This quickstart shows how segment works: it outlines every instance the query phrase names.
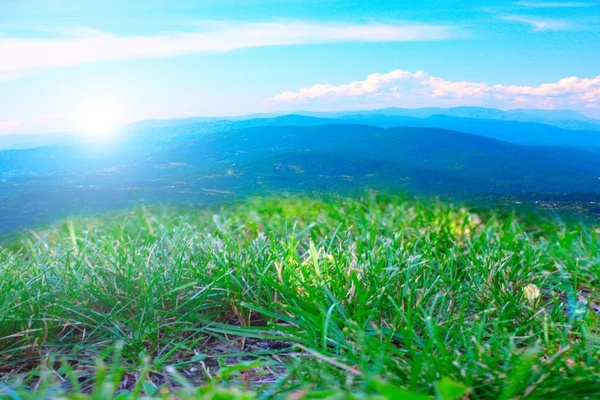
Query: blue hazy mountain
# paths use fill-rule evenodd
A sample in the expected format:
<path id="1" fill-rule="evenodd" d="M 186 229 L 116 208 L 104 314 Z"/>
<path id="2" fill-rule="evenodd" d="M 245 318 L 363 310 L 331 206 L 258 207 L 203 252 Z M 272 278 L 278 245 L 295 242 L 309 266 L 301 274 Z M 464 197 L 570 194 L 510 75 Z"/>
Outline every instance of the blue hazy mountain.
<path id="1" fill-rule="evenodd" d="M 590 149 L 598 151 L 598 138 L 600 134 L 600 120 L 591 119 L 573 111 L 565 110 L 514 110 L 504 111 L 495 109 L 474 107 L 457 107 L 455 108 L 432 108 L 410 109 L 390 108 L 365 111 L 315 112 L 299 112 L 295 114 L 258 114 L 226 118 L 215 118 L 195 117 L 179 119 L 142 121 L 120 126 L 117 133 L 122 141 L 136 139 L 152 141 L 169 141 L 184 137 L 216 132 L 222 132 L 260 126 L 293 125 L 306 126 L 328 124 L 365 124 L 383 127 L 403 126 L 430 127 L 455 130 L 482 135 L 521 144 L 570 146 Z M 17 135 L 0 136 L 0 150 L 72 144 L 84 142 L 84 136 L 73 133 L 59 133 L 55 134 Z M 575 135 L 571 131 L 580 132 Z"/>
<path id="2" fill-rule="evenodd" d="M 502 110 L 491 108 L 460 106 L 462 107 L 444 108 L 438 108 L 434 107 L 413 109 L 395 108 L 387 108 L 375 110 L 363 111 L 346 111 L 336 112 L 332 114 L 328 113 L 314 113 L 308 112 L 299 114 L 304 115 L 326 117 L 342 117 L 359 114 L 376 114 L 392 116 L 401 116 L 419 118 L 425 118 L 437 115 L 441 115 L 460 118 L 530 122 L 538 123 L 555 126 L 560 128 L 572 130 L 600 130 L 600 120 L 587 117 L 575 111 L 569 110 L 550 110 L 522 109 Z"/>
<path id="3" fill-rule="evenodd" d="M 576 147 L 588 149 L 595 149 L 600 148 L 600 131 L 568 130 L 549 125 L 538 123 L 487 119 L 463 118 L 444 115 L 435 115 L 423 118 L 377 114 L 356 114 L 339 118 L 340 121 L 359 123 L 388 128 L 396 126 L 423 127 L 428 127 L 453 130 L 479 135 L 519 144 Z"/>
<path id="4" fill-rule="evenodd" d="M 11 149 L 20 149 L 37 147 L 50 146 L 65 145 L 74 143 L 76 140 L 75 135 L 71 133 L 48 133 L 46 134 L 13 134 L 0 136 L 0 150 Z"/>
<path id="5" fill-rule="evenodd" d="M 340 116 L 336 114 L 320 113 L 320 117 L 294 114 L 267 118 L 257 118 L 234 121 L 221 120 L 215 121 L 203 121 L 181 126 L 176 126 L 169 128 L 147 128 L 138 132 L 136 136 L 149 138 L 152 134 L 156 138 L 172 139 L 176 137 L 193 136 L 197 137 L 207 133 L 232 131 L 253 127 L 282 126 L 312 126 L 328 124 L 354 124 L 369 125 L 384 128 L 405 126 L 412 127 L 426 127 L 452 130 L 484 136 L 517 144 L 573 147 L 582 148 L 593 151 L 600 149 L 600 131 L 576 130 L 569 130 L 546 124 L 531 122 L 512 121 L 497 119 L 484 119 L 457 117 L 445 115 L 434 115 L 422 118 L 371 113 Z"/>

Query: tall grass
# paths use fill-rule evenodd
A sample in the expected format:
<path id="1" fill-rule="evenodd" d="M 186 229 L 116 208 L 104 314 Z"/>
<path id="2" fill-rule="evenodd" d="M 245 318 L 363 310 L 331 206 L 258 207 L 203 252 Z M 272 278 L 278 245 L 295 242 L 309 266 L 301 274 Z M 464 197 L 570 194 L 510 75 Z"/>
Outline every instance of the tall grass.
<path id="1" fill-rule="evenodd" d="M 50 229 L 31 232 L 0 252 L 0 396 L 48 397 L 86 393 L 95 397 L 161 395 L 252 397 L 362 397 L 433 396 L 439 398 L 597 398 L 600 394 L 598 318 L 599 232 L 594 226 L 562 224 L 533 217 L 482 217 L 450 205 L 365 196 L 357 200 L 259 199 L 219 208 L 177 209 L 158 207 L 69 220 Z"/>

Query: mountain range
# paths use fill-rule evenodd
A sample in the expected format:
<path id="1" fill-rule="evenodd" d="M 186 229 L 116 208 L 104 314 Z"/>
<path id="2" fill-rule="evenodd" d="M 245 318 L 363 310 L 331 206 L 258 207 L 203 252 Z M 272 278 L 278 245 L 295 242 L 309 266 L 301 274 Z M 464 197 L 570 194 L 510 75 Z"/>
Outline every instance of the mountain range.
<path id="1" fill-rule="evenodd" d="M 600 193 L 600 131 L 567 129 L 532 121 L 525 122 L 491 117 L 512 115 L 564 122 L 583 123 L 586 127 L 596 122 L 565 112 L 502 112 L 498 110 L 472 109 L 470 113 L 491 118 L 487 119 L 458 116 L 467 113 L 464 108 L 447 110 L 450 115 L 430 114 L 434 109 L 410 110 L 420 116 L 399 115 L 404 110 L 390 109 L 344 115 L 288 115 L 230 120 L 208 119 L 190 119 L 167 121 L 147 121 L 119 128 L 119 140 L 101 145 L 79 142 L 68 134 L 35 137 L 40 146 L 0 150 L 0 234 L 25 226 L 32 226 L 69 213 L 110 209 L 134 202 L 173 202 L 194 203 L 235 199 L 249 195 L 284 191 L 351 192 L 368 188 L 464 199 L 502 195 Z M 12 147 L 28 147 L 11 136 L 2 143 L 12 143 Z"/>
<path id="2" fill-rule="evenodd" d="M 385 109 L 324 112 L 299 111 L 285 114 L 272 113 L 268 114 L 256 114 L 224 118 L 195 117 L 178 119 L 140 121 L 119 127 L 119 136 L 128 138 L 140 135 L 150 138 L 168 138 L 260 126 L 285 125 L 361 124 L 386 127 L 402 126 L 429 127 L 454 130 L 486 136 L 521 144 L 542 144 L 585 148 L 600 152 L 600 120 L 589 118 L 572 110 L 539 110 L 517 109 L 504 111 L 496 109 L 475 107 L 455 107 L 453 108 L 428 108 L 412 109 L 390 108 Z M 74 144 L 83 142 L 83 138 L 72 132 L 26 135 L 25 134 L 0 136 L 0 150 Z"/>

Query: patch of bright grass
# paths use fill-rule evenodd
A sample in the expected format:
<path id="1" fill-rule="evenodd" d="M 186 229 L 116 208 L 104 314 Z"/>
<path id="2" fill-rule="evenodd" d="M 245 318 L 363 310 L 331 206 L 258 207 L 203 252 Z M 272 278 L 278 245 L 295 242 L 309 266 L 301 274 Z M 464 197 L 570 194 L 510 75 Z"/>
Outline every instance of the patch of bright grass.
<path id="1" fill-rule="evenodd" d="M 532 218 L 479 216 L 449 205 L 366 196 L 357 200 L 259 199 L 215 209 L 143 208 L 66 221 L 50 230 L 29 233 L 0 252 L 0 398 L 117 398 L 165 397 L 248 398 L 440 398 L 598 398 L 600 394 L 600 348 L 597 311 L 600 268 L 600 234 L 596 228 Z"/>

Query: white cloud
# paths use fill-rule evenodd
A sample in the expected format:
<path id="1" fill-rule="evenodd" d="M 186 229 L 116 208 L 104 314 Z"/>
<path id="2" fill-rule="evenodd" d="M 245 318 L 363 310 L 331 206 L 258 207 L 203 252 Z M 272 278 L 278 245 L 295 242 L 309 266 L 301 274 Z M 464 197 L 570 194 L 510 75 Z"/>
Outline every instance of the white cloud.
<path id="1" fill-rule="evenodd" d="M 266 100 L 270 103 L 313 103 L 322 102 L 330 106 L 337 103 L 341 105 L 361 103 L 376 106 L 394 106 L 409 107 L 475 105 L 505 108 L 517 107 L 589 109 L 600 102 L 600 76 L 593 78 L 568 77 L 558 81 L 537 86 L 507 85 L 500 84 L 490 85 L 483 82 L 453 81 L 433 76 L 423 71 L 411 72 L 398 69 L 385 74 L 377 73 L 371 74 L 364 80 L 341 85 L 320 84 L 294 91 L 287 91 Z"/>
<path id="2" fill-rule="evenodd" d="M 529 25 L 534 28 L 534 31 L 557 30 L 567 30 L 574 29 L 577 27 L 570 22 L 564 20 L 554 19 L 544 19 L 532 17 L 527 17 L 515 15 L 510 15 L 500 17 L 505 20 L 523 23 Z"/>
<path id="3" fill-rule="evenodd" d="M 0 132 L 5 133 L 11 133 L 11 131 L 17 128 L 21 125 L 23 121 L 21 120 L 8 120 L 4 121 L 0 121 Z"/>
<path id="4" fill-rule="evenodd" d="M 127 36 L 87 29 L 82 29 L 67 31 L 45 31 L 47 36 L 42 38 L 0 37 L 0 54 L 2 58 L 0 65 L 0 80 L 7 80 L 53 68 L 64 67 L 115 60 L 165 58 L 191 54 L 224 52 L 244 48 L 285 45 L 338 43 L 349 42 L 390 42 L 448 40 L 461 34 L 456 28 L 448 26 L 424 25 L 413 25 L 398 23 L 379 24 L 375 23 L 368 24 L 323 23 L 296 21 L 256 23 L 214 23 L 204 24 L 203 29 L 193 32 L 185 32 L 166 35 L 144 36 Z"/>
<path id="5" fill-rule="evenodd" d="M 523 7 L 534 8 L 572 8 L 589 7 L 597 5 L 589 2 L 541 2 L 523 1 L 513 2 L 514 5 Z"/>

